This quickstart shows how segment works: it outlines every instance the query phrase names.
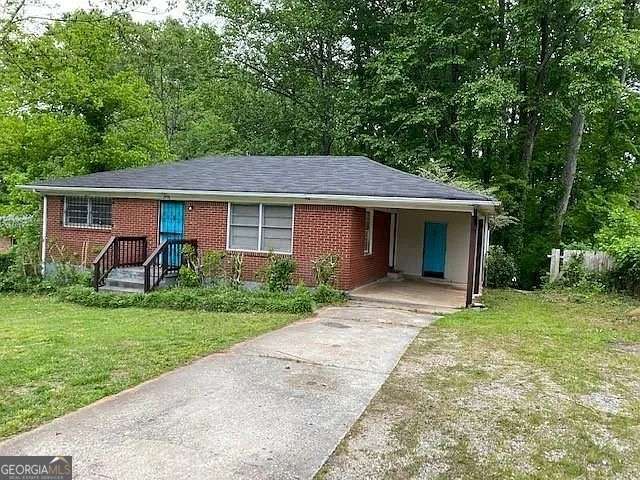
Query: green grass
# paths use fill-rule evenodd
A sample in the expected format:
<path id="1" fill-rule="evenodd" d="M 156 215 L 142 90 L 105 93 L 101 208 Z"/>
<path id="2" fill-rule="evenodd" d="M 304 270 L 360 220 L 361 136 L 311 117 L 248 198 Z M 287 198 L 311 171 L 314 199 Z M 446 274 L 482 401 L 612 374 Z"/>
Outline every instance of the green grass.
<path id="1" fill-rule="evenodd" d="M 523 478 L 640 478 L 640 316 L 629 315 L 639 304 L 628 298 L 610 295 L 584 295 L 568 292 L 526 294 L 510 291 L 493 291 L 486 295 L 487 310 L 468 310 L 444 317 L 421 332 L 364 414 L 322 470 L 320 477 L 333 479 L 347 477 L 356 472 L 364 478 Z"/>
<path id="2" fill-rule="evenodd" d="M 0 438 L 14 434 L 137 384 L 199 357 L 225 348 L 242 340 L 282 326 L 300 317 L 292 314 L 218 314 L 201 312 L 127 308 L 110 310 L 84 307 L 55 301 L 47 297 L 18 295 L 0 295 Z"/>

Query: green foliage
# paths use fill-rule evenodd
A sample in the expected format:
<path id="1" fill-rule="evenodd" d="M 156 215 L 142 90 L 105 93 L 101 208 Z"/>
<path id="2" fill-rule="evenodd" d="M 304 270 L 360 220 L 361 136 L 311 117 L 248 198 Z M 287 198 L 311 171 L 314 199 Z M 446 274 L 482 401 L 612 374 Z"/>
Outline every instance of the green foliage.
<path id="1" fill-rule="evenodd" d="M 184 265 L 180 267 L 178 274 L 178 286 L 190 288 L 201 286 L 202 282 L 199 274 L 194 269 L 187 265 Z"/>
<path id="2" fill-rule="evenodd" d="M 312 269 L 315 281 L 317 286 L 328 285 L 333 285 L 336 280 L 340 264 L 340 256 L 336 254 L 325 254 L 312 261 Z"/>
<path id="3" fill-rule="evenodd" d="M 512 255 L 508 254 L 502 246 L 492 245 L 489 249 L 486 262 L 486 276 L 487 286 L 494 288 L 503 288 L 515 285 L 518 274 L 516 263 Z"/>
<path id="4" fill-rule="evenodd" d="M 603 293 L 609 291 L 611 288 L 612 275 L 607 272 L 602 273 L 591 271 L 585 267 L 583 255 L 578 255 L 570 259 L 563 267 L 561 276 L 554 283 L 546 285 L 546 288 L 551 290 L 559 288 L 568 288 L 584 295 L 588 295 L 594 293 Z"/>
<path id="5" fill-rule="evenodd" d="M 274 312 L 283 312 L 300 314 L 313 311 L 314 305 L 313 298 L 307 289 L 297 289 L 292 293 L 257 291 L 251 291 L 234 288 L 175 288 L 155 291 L 148 294 L 140 294 L 122 295 L 106 293 L 98 293 L 89 288 L 75 286 L 61 289 L 58 293 L 60 300 L 93 307 L 108 308 L 140 307 L 145 308 L 166 308 L 178 310 L 197 310 L 213 312 L 257 313 Z"/>
<path id="6" fill-rule="evenodd" d="M 345 294 L 326 283 L 320 283 L 313 291 L 313 297 L 316 303 L 321 304 L 328 304 L 339 303 L 345 300 Z"/>
<path id="7" fill-rule="evenodd" d="M 15 190 L 15 185 L 44 177 L 73 175 L 155 163 L 169 158 L 167 144 L 157 119 L 157 102 L 148 86 L 129 61 L 127 50 L 130 24 L 123 19 L 106 17 L 95 12 L 71 14 L 66 22 L 54 23 L 41 35 L 19 37 L 14 49 L 0 53 L 0 77 L 4 86 L 0 93 L 0 166 L 0 173 L 6 180 L 0 193 L 0 203 L 11 204 L 16 211 L 35 210 L 34 197 Z"/>
<path id="8" fill-rule="evenodd" d="M 596 236 L 599 247 L 612 255 L 615 261 L 615 270 L 613 274 L 618 288 L 640 294 L 640 212 L 634 209 L 626 208 L 616 208 L 610 214 L 608 220 Z"/>
<path id="9" fill-rule="evenodd" d="M 92 282 L 92 275 L 91 271 L 79 267 L 70 263 L 57 263 L 52 265 L 53 271 L 45 280 L 54 288 L 59 288 L 74 285 L 89 287 Z"/>
<path id="10" fill-rule="evenodd" d="M 40 257 L 41 253 L 40 246 L 40 227 L 39 222 L 35 221 L 33 217 L 29 217 L 29 221 L 18 225 L 12 224 L 11 232 L 14 237 L 16 242 L 10 253 L 4 257 L 3 266 L 5 270 L 0 276 L 0 291 L 29 292 L 40 288 Z"/>
<path id="11" fill-rule="evenodd" d="M 0 235 L 7 236 L 14 236 L 24 229 L 28 228 L 36 222 L 32 215 L 21 215 L 10 214 L 6 215 L 0 215 Z"/>
<path id="12" fill-rule="evenodd" d="M 12 252 L 8 252 L 10 253 L 0 253 L 0 274 L 5 274 L 13 264 L 14 262 L 14 257 Z"/>
<path id="13" fill-rule="evenodd" d="M 223 251 L 210 250 L 205 252 L 202 257 L 202 273 L 205 283 L 208 284 L 214 283 L 224 277 L 224 268 L 225 252 Z"/>
<path id="14" fill-rule="evenodd" d="M 273 292 L 282 292 L 288 290 L 292 282 L 292 276 L 297 267 L 296 262 L 289 256 L 283 256 L 270 253 L 265 266 L 256 274 L 259 281 L 263 282 L 268 291 Z"/>
<path id="15" fill-rule="evenodd" d="M 210 25 L 173 21 L 140 24 L 121 14 L 108 17 L 96 11 L 69 13 L 64 21 L 52 22 L 40 36 L 11 27 L 0 57 L 0 214 L 37 211 L 37 198 L 14 187 L 38 178 L 79 174 L 215 153 L 292 154 L 363 154 L 406 171 L 496 196 L 504 209 L 493 224 L 492 240 L 516 258 L 519 286 L 529 287 L 537 285 L 550 248 L 575 242 L 591 243 L 612 210 L 637 205 L 640 180 L 640 99 L 634 86 L 640 77 L 640 14 L 636 2 L 615 0 L 563 2 L 534 1 L 486 2 L 425 0 L 420 2 L 342 2 L 279 0 L 265 3 L 233 0 L 214 2 L 196 0 L 187 3 L 195 13 L 217 14 L 225 25 L 221 35 Z M 586 127 L 578 154 L 575 180 L 562 181 L 573 115 L 579 111 L 585 113 Z M 232 283 L 239 284 L 242 257 L 232 257 L 228 269 Z M 559 214 L 558 204 L 568 182 L 571 194 L 567 214 Z M 560 236 L 556 226 L 562 217 L 565 224 Z"/>

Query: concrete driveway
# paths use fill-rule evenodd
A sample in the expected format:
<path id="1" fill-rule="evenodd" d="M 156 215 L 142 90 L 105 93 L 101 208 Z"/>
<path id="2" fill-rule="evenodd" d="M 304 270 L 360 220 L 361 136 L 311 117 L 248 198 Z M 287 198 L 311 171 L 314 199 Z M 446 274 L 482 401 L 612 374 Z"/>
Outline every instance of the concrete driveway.
<path id="1" fill-rule="evenodd" d="M 102 400 L 0 444 L 0 455 L 73 455 L 74 479 L 152 479 L 199 478 L 302 479 L 312 477 L 363 411 L 420 329 L 435 318 L 429 315 L 362 304 L 325 308 L 313 317 L 238 345 L 226 352 L 211 355 L 117 395 Z"/>

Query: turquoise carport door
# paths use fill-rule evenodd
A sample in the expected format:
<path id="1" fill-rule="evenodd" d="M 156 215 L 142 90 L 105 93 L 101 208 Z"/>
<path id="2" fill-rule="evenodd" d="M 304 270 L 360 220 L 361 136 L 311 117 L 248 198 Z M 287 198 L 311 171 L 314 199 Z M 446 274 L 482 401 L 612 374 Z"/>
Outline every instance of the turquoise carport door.
<path id="1" fill-rule="evenodd" d="M 184 203 L 175 201 L 161 201 L 160 231 L 160 242 L 167 240 L 180 240 L 184 238 Z M 180 266 L 181 248 L 172 248 L 170 257 L 166 261 L 173 266 Z"/>
<path id="2" fill-rule="evenodd" d="M 423 265 L 423 275 L 433 277 L 444 278 L 446 251 L 447 223 L 438 223 L 426 222 L 424 232 Z"/>

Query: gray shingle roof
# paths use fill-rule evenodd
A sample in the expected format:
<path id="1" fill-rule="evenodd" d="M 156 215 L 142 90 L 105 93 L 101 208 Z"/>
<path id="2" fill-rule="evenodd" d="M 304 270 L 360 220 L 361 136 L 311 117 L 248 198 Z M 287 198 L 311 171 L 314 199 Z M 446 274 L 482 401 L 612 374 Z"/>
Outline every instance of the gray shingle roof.
<path id="1" fill-rule="evenodd" d="M 494 200 L 489 197 L 435 182 L 388 167 L 363 156 L 211 156 L 203 158 L 125 170 L 102 172 L 88 175 L 37 182 L 33 186 L 101 188 L 176 190 L 294 194 L 314 194 L 443 199 L 477 201 Z"/>

